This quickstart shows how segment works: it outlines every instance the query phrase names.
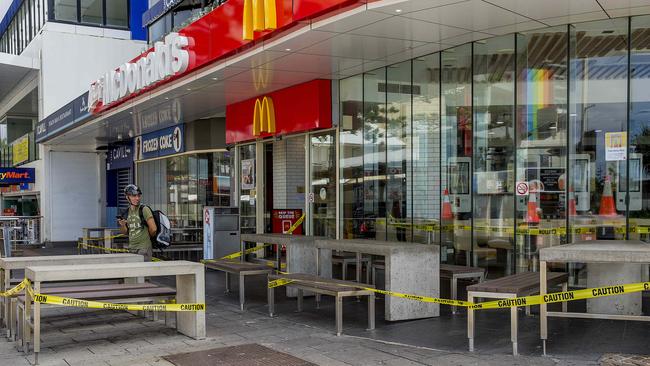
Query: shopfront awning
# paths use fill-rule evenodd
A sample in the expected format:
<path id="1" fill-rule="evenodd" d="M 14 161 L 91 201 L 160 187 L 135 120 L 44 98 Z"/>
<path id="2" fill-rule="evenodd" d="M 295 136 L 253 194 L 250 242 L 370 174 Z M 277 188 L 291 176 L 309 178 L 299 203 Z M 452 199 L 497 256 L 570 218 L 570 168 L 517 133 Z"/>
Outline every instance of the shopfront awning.
<path id="1" fill-rule="evenodd" d="M 102 145 L 123 140 L 176 123 L 192 121 L 198 119 L 225 115 L 227 105 L 263 95 L 315 79 L 329 79 L 338 80 L 470 42 L 492 37 L 577 22 L 648 13 L 648 7 L 635 7 L 631 2 L 605 1 L 591 1 L 571 2 L 564 0 L 522 0 L 518 1 L 502 0 L 483 1 L 479 0 L 384 0 L 380 1 L 348 1 L 352 6 L 296 23 L 285 29 L 279 29 L 264 40 L 250 45 L 130 99 L 93 117 L 88 121 L 46 142 L 55 145 Z M 217 44 L 219 36 L 228 41 L 241 38 L 241 29 L 238 34 L 220 33 L 216 28 L 211 30 L 212 44 Z M 225 4 L 237 4 L 236 0 Z"/>
<path id="2" fill-rule="evenodd" d="M 7 112 L 3 108 L 8 108 L 12 107 L 2 102 L 9 96 L 13 93 L 20 94 L 23 92 L 16 89 L 20 86 L 22 81 L 32 73 L 38 72 L 39 68 L 38 61 L 30 57 L 14 55 L 0 52 L 0 118 Z M 22 99 L 22 95 L 19 99 L 18 100 Z M 30 91 L 26 91 L 28 94 Z"/>

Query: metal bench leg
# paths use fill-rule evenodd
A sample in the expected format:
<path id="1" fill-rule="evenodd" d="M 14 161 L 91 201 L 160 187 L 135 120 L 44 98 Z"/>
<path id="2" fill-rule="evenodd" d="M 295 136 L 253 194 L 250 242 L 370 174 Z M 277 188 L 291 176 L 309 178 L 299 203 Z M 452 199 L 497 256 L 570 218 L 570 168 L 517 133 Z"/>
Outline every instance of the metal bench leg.
<path id="1" fill-rule="evenodd" d="M 513 350 L 513 356 L 518 356 L 517 342 L 518 324 L 518 309 L 516 306 L 512 306 L 514 307 L 511 307 L 511 338 Z"/>
<path id="2" fill-rule="evenodd" d="M 348 268 L 347 262 L 343 261 L 342 264 L 342 280 L 347 280 L 347 266 Z"/>
<path id="3" fill-rule="evenodd" d="M 375 328 L 375 295 L 376 294 L 372 293 L 368 296 L 368 330 L 374 330 Z"/>
<path id="4" fill-rule="evenodd" d="M 303 291 L 302 289 L 298 289 L 297 294 L 297 311 L 300 312 L 302 311 L 303 307 Z"/>
<path id="5" fill-rule="evenodd" d="M 472 352 L 474 351 L 474 310 L 470 307 L 468 307 L 467 316 L 467 326 L 469 345 L 469 351 Z M 472 293 L 468 291 L 467 300 L 468 302 L 472 303 L 474 298 Z"/>
<path id="6" fill-rule="evenodd" d="M 316 309 L 320 309 L 321 296 L 320 294 L 316 294 L 315 296 L 316 304 Z"/>
<path id="7" fill-rule="evenodd" d="M 228 294 L 230 293 L 230 274 L 227 272 L 225 272 L 225 280 L 226 288 L 225 293 Z"/>
<path id="8" fill-rule="evenodd" d="M 452 300 L 457 300 L 457 289 L 458 279 L 455 277 L 457 276 L 452 275 L 451 284 L 451 294 Z M 452 314 L 454 314 L 454 316 L 457 312 L 457 308 L 456 306 L 452 306 Z"/>
<path id="9" fill-rule="evenodd" d="M 239 290 L 240 310 L 244 312 L 245 294 L 245 276 L 241 273 L 240 272 L 239 279 Z"/>
<path id="10" fill-rule="evenodd" d="M 568 302 L 564 301 L 566 302 L 562 302 L 562 312 L 565 312 L 565 314 L 568 310 Z M 562 291 L 564 292 L 568 291 L 568 283 L 566 282 L 565 281 L 562 285 Z"/>
<path id="11" fill-rule="evenodd" d="M 274 288 L 268 288 L 267 291 L 267 298 L 269 310 L 269 316 L 272 317 L 274 316 Z"/>
<path id="12" fill-rule="evenodd" d="M 371 283 L 372 285 L 376 285 L 376 272 L 377 268 L 373 265 L 371 266 L 372 276 Z"/>
<path id="13" fill-rule="evenodd" d="M 335 298 L 335 304 L 336 302 L 335 308 L 336 308 L 335 312 L 336 322 L 336 332 L 337 336 L 340 336 L 342 332 L 342 297 L 341 297 L 337 295 Z"/>

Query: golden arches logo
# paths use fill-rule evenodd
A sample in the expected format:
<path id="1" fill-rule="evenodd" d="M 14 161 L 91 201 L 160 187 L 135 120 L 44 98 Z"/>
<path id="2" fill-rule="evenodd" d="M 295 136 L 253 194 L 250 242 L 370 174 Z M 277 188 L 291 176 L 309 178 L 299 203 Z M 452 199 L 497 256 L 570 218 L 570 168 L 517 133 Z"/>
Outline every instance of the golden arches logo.
<path id="1" fill-rule="evenodd" d="M 243 19 L 243 40 L 253 40 L 255 31 L 273 30 L 277 28 L 276 0 L 245 0 L 244 4 Z"/>
<path id="2" fill-rule="evenodd" d="M 275 133 L 275 114 L 273 102 L 270 97 L 265 97 L 261 100 L 258 98 L 255 103 L 254 109 L 253 124 L 253 136 L 259 136 L 262 132 L 271 133 Z"/>

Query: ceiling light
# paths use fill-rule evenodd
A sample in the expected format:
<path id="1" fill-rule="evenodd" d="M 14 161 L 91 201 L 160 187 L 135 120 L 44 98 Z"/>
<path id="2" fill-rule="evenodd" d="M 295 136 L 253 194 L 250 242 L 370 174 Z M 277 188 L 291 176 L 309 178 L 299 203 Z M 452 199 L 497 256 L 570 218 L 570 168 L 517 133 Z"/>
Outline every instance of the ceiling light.
<path id="1" fill-rule="evenodd" d="M 402 11 L 402 9 L 396 9 L 395 12 L 397 13 L 401 13 Z"/>
<path id="2" fill-rule="evenodd" d="M 506 122 L 501 121 L 497 121 L 496 124 L 501 125 L 505 123 Z"/>
<path id="3" fill-rule="evenodd" d="M 169 97 L 165 97 L 165 100 L 169 100 Z"/>
<path id="4" fill-rule="evenodd" d="M 213 77 L 212 80 L 216 80 L 214 81 L 218 80 L 218 77 Z"/>
<path id="5" fill-rule="evenodd" d="M 287 51 L 287 52 L 291 51 L 291 48 L 286 48 L 285 51 Z"/>
<path id="6" fill-rule="evenodd" d="M 185 89 L 188 91 L 189 91 L 193 90 L 190 88 Z"/>
<path id="7" fill-rule="evenodd" d="M 602 132 L 602 130 L 600 129 L 598 129 L 593 132 L 598 133 Z"/>
<path id="8" fill-rule="evenodd" d="M 549 129 L 553 129 L 554 130 L 558 128 L 555 126 L 550 126 Z"/>

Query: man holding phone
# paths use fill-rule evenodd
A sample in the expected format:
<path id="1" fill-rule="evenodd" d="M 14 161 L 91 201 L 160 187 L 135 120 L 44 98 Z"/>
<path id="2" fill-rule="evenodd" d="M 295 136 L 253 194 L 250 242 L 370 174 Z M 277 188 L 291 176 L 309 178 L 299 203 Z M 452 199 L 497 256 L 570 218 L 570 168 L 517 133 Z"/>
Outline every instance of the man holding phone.
<path id="1" fill-rule="evenodd" d="M 121 233 L 129 235 L 129 250 L 134 253 L 143 255 L 146 262 L 151 261 L 152 257 L 152 249 L 151 236 L 156 235 L 157 229 L 153 214 L 149 207 L 141 205 L 142 190 L 134 184 L 130 184 L 123 190 L 129 205 L 125 220 L 123 215 L 117 217 Z"/>

